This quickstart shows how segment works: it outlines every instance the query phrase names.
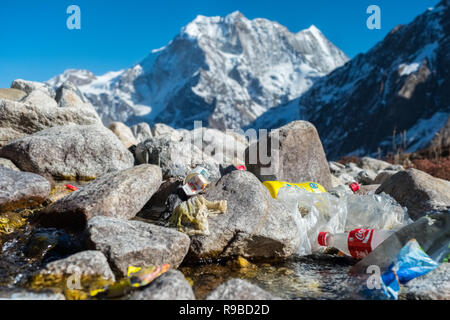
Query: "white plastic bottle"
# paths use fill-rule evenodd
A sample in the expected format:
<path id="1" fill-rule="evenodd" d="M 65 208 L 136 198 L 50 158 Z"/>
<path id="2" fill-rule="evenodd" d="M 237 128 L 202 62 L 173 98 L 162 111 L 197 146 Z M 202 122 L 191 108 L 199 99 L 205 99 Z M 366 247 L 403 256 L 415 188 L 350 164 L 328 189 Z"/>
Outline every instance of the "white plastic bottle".
<path id="1" fill-rule="evenodd" d="M 347 233 L 340 233 L 334 234 L 327 232 L 320 232 L 318 238 L 319 245 L 323 246 L 336 248 L 345 254 L 360 260 L 366 256 L 391 235 L 395 232 L 394 231 L 369 229 L 355 229 Z"/>

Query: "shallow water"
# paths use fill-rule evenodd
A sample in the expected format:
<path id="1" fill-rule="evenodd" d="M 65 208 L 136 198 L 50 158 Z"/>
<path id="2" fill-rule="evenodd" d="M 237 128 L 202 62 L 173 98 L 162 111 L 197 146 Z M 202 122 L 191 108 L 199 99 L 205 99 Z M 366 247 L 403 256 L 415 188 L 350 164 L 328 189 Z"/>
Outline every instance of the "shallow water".
<path id="1" fill-rule="evenodd" d="M 287 262 L 273 264 L 261 263 L 250 264 L 250 266 L 242 267 L 236 261 L 225 264 L 213 264 L 193 266 L 182 266 L 179 270 L 191 281 L 197 299 L 204 299 L 208 294 L 222 283 L 233 278 L 241 278 L 259 286 L 277 297 L 284 299 L 341 299 L 352 298 L 352 294 L 347 283 L 350 278 L 348 272 L 350 268 L 356 261 L 350 258 L 333 255 L 322 254 L 296 258 Z"/>

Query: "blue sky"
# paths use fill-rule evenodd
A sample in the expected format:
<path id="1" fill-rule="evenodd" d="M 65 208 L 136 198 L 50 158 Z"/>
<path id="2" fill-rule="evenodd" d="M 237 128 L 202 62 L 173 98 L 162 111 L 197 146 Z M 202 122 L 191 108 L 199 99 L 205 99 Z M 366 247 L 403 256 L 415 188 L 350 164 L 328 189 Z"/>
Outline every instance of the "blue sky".
<path id="1" fill-rule="evenodd" d="M 192 0 L 188 1 L 174 0 L 157 1 L 151 0 L 128 0 L 124 1 L 110 0 L 67 0 L 23 0 L 21 1 L 3 1 L 0 10 L 0 87 L 9 87 L 12 81 L 17 78 L 39 81 L 44 81 L 70 68 L 88 69 L 97 74 L 129 67 L 143 59 L 151 50 L 166 45 L 179 31 L 185 25 L 194 19 L 199 14 L 209 16 L 224 16 L 236 10 L 240 11 L 249 19 L 260 17 L 276 21 L 285 26 L 292 32 L 297 32 L 314 24 L 335 44 L 351 57 L 361 52 L 365 52 L 382 39 L 395 25 L 408 23 L 428 8 L 437 4 L 438 0 L 297 0 Z M 66 26 L 67 15 L 66 10 L 70 4 L 77 4 L 81 9 L 82 30 L 68 30 Z M 381 30 L 369 30 L 366 26 L 366 8 L 373 3 L 381 7 Z"/>

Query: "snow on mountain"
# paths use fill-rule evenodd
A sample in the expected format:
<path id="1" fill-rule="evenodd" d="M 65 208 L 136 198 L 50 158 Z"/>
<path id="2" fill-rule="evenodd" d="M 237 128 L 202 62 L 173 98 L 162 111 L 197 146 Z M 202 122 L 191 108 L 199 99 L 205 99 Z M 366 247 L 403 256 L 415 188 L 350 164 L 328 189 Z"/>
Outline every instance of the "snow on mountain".
<path id="1" fill-rule="evenodd" d="M 269 109 L 294 99 L 310 88 L 314 81 L 348 61 L 346 55 L 335 46 L 314 26 L 293 34 L 285 27 L 275 22 L 264 19 L 249 20 L 239 12 L 235 12 L 225 17 L 211 17 L 199 16 L 193 21 L 181 29 L 180 33 L 165 47 L 153 51 L 142 62 L 129 69 L 98 76 L 84 70 L 68 70 L 63 74 L 49 80 L 50 85 L 57 86 L 67 79 L 74 82 L 93 104 L 106 124 L 117 120 L 132 124 L 143 121 L 151 123 L 162 122 L 178 128 L 193 128 L 193 120 L 202 120 L 205 125 L 219 129 L 244 127 Z"/>
<path id="2" fill-rule="evenodd" d="M 256 128 L 274 128 L 284 124 L 279 119 L 285 118 L 282 113 L 289 114 L 291 118 L 287 122 L 297 119 L 305 119 L 310 121 L 317 127 L 329 158 L 336 158 L 346 155 L 358 155 L 377 154 L 379 147 L 383 153 L 396 152 L 400 146 L 410 152 L 424 148 L 445 123 L 450 114 L 450 14 L 447 0 L 421 14 L 410 24 L 397 26 L 384 39 L 365 54 L 360 54 L 346 64 L 320 79 L 305 93 L 298 99 L 286 105 L 271 109 L 255 121 L 249 126 Z"/>

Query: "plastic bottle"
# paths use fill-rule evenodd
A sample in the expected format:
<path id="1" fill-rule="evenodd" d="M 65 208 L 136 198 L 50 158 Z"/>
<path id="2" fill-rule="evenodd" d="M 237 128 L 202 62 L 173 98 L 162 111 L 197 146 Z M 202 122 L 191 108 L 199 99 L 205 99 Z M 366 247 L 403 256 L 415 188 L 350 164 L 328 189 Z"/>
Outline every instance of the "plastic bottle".
<path id="1" fill-rule="evenodd" d="M 340 233 L 334 234 L 327 232 L 320 232 L 318 238 L 319 245 L 338 249 L 345 254 L 353 257 L 357 259 L 362 259 L 375 249 L 379 245 L 396 231 L 368 229 L 355 229 L 347 233 Z"/>
<path id="2" fill-rule="evenodd" d="M 282 187 L 286 187 L 299 188 L 305 190 L 309 192 L 318 193 L 326 192 L 325 188 L 319 184 L 314 182 L 294 183 L 285 182 L 281 181 L 267 181 L 263 182 L 263 184 L 269 191 L 273 198 L 277 198 L 278 192 Z"/>
<path id="3" fill-rule="evenodd" d="M 204 168 L 200 166 L 189 172 L 185 179 L 184 184 L 182 188 L 186 195 L 191 196 L 195 195 L 204 190 L 209 183 L 209 176 L 208 171 Z"/>
<path id="4" fill-rule="evenodd" d="M 328 190 L 328 193 L 332 194 L 340 198 L 346 194 L 347 193 L 356 193 L 360 188 L 359 184 L 356 182 L 354 182 L 349 185 L 345 186 L 346 185 L 340 185 L 336 187 L 332 188 Z"/>

